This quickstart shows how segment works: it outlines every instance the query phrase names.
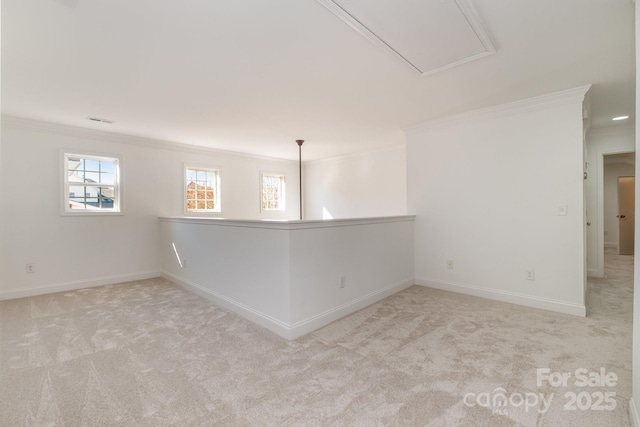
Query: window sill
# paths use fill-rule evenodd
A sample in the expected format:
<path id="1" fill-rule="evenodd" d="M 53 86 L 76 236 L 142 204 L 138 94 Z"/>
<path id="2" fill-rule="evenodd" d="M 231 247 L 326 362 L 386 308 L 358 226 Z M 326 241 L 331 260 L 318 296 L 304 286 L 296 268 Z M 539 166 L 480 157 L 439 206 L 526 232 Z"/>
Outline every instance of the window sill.
<path id="1" fill-rule="evenodd" d="M 94 216 L 123 216 L 124 212 L 120 211 L 116 212 L 91 211 L 81 211 L 83 212 L 78 211 L 70 212 L 66 211 L 59 214 L 62 216 L 67 216 L 71 217 L 78 216 L 83 216 L 87 217 Z"/>

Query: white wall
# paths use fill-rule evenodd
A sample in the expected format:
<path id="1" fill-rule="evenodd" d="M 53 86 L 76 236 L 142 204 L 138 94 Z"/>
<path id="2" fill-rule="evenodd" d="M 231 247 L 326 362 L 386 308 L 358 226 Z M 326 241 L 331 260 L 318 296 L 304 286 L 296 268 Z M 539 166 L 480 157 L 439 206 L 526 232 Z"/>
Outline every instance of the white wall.
<path id="1" fill-rule="evenodd" d="M 293 325 L 302 324 L 319 315 L 325 315 L 346 304 L 351 304 L 367 296 L 377 294 L 383 291 L 390 291 L 387 295 L 396 292 L 413 284 L 414 267 L 413 263 L 414 229 L 413 218 L 400 217 L 396 220 L 367 223 L 359 223 L 355 220 L 354 225 L 331 227 L 299 229 L 291 232 L 291 272 L 292 294 L 291 319 Z M 344 277 L 345 288 L 339 287 L 341 277 Z"/>
<path id="2" fill-rule="evenodd" d="M 604 155 L 635 151 L 635 135 L 633 126 L 620 126 L 616 127 L 589 130 L 586 138 L 587 150 L 587 164 L 588 178 L 585 183 L 588 222 L 592 224 L 587 229 L 587 267 L 589 276 L 604 277 L 604 244 L 606 240 L 604 234 L 605 229 L 604 212 Z"/>
<path id="3" fill-rule="evenodd" d="M 632 398 L 629 406 L 631 422 L 636 427 L 640 427 L 640 407 L 637 402 L 640 398 L 640 256 L 634 257 L 634 294 L 632 362 Z M 640 25 L 640 8 L 635 6 L 635 19 L 636 25 L 635 30 L 636 62 L 636 112 L 640 111 Z M 640 144 L 638 140 L 638 135 L 640 132 L 640 120 L 636 119 L 636 135 L 635 139 L 636 149 L 636 176 L 640 176 L 640 162 L 637 155 L 640 151 Z M 640 185 L 636 185 L 636 224 L 640 217 Z M 640 240 L 640 227 L 635 227 L 635 236 L 636 248 Z"/>
<path id="4" fill-rule="evenodd" d="M 205 219 L 163 218 L 160 222 L 160 247 L 163 274 L 172 280 L 261 325 L 288 339 L 294 339 L 413 285 L 413 217 L 402 216 L 383 218 L 293 222 L 242 221 Z M 187 260 L 186 266 L 179 264 L 173 245 L 179 254 L 179 258 Z M 345 278 L 341 288 L 341 277 Z"/>
<path id="5" fill-rule="evenodd" d="M 183 146 L 100 132 L 8 118 L 4 118 L 2 129 L 1 203 L 0 232 L 2 255 L 0 262 L 0 298 L 9 298 L 152 276 L 160 274 L 159 241 L 159 216 L 183 216 L 183 163 L 219 166 L 221 171 L 223 217 L 258 219 L 277 216 L 261 214 L 259 208 L 259 174 L 261 170 L 284 172 L 287 176 L 287 191 L 289 195 L 298 193 L 297 162 L 253 157 L 225 152 L 197 150 Z M 64 148 L 79 152 L 110 154 L 122 156 L 123 197 L 124 215 L 71 217 L 60 215 L 61 192 L 60 181 L 61 166 L 60 153 Z M 297 196 L 287 198 L 287 210 L 280 218 L 297 218 L 299 206 Z M 36 273 L 25 274 L 25 263 L 34 263 Z"/>
<path id="6" fill-rule="evenodd" d="M 397 147 L 326 160 L 307 162 L 303 164 L 304 214 L 304 219 L 349 218 L 402 215 L 406 213 L 406 147 Z"/>
<path id="7" fill-rule="evenodd" d="M 623 176 L 635 176 L 635 168 L 633 164 L 616 163 L 611 164 L 605 164 L 604 171 L 604 242 L 605 246 L 609 246 L 617 248 L 619 240 L 619 219 L 617 218 L 618 212 L 618 190 L 617 192 L 618 177 Z"/>
<path id="8" fill-rule="evenodd" d="M 582 103 L 586 91 L 585 87 L 471 113 L 455 118 L 425 124 L 407 131 L 408 213 L 416 215 L 415 257 L 416 283 L 474 295 L 580 315 L 585 315 L 584 292 L 585 275 L 583 209 L 583 138 Z M 535 281 L 524 280 L 526 269 L 535 269 Z M 568 205 L 568 216 L 557 216 L 560 205 Z M 454 260 L 454 269 L 447 269 L 447 260 Z"/>
<path id="9" fill-rule="evenodd" d="M 185 285 L 207 297 L 212 296 L 217 297 L 219 302 L 231 309 L 244 308 L 240 313 L 259 323 L 262 317 L 276 323 L 275 332 L 279 331 L 278 327 L 286 327 L 290 324 L 291 290 L 289 256 L 289 235 L 287 231 L 267 223 L 261 224 L 214 221 L 199 218 L 195 220 L 163 218 L 160 222 L 160 253 L 162 272 L 171 280 Z M 267 327 L 274 326 L 269 323 L 261 323 Z M 184 264 L 180 265 L 176 252 Z"/>

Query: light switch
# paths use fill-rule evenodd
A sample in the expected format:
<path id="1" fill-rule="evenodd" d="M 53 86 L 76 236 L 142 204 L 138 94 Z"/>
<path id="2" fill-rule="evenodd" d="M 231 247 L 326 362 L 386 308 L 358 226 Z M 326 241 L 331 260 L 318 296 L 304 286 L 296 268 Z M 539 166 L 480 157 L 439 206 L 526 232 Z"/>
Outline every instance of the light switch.
<path id="1" fill-rule="evenodd" d="M 568 205 L 559 205 L 558 208 L 558 216 L 567 216 L 568 209 Z"/>

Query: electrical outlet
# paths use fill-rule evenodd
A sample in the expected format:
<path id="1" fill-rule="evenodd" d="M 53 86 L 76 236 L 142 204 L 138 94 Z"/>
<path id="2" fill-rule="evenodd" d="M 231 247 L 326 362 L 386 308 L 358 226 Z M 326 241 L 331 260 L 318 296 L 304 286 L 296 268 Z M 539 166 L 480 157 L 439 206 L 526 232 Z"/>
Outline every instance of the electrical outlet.
<path id="1" fill-rule="evenodd" d="M 29 274 L 35 273 L 35 264 L 31 263 L 27 263 L 25 266 L 25 271 L 28 275 Z"/>
<path id="2" fill-rule="evenodd" d="M 340 279 L 340 288 L 345 288 L 346 284 L 346 281 L 345 276 L 341 276 Z"/>
<path id="3" fill-rule="evenodd" d="M 535 271 L 532 269 L 527 269 L 529 270 L 525 270 L 525 279 L 528 280 L 532 281 L 535 280 Z"/>
<path id="4" fill-rule="evenodd" d="M 446 267 L 448 269 L 453 269 L 454 267 L 454 261 L 452 260 L 447 260 Z"/>

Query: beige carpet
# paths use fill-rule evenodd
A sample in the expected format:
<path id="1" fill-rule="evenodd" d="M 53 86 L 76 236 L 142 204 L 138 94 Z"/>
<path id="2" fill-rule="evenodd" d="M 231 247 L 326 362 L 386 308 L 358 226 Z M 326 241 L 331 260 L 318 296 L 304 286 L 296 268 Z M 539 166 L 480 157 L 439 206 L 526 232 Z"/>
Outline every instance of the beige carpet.
<path id="1" fill-rule="evenodd" d="M 632 293 L 632 258 L 608 254 L 608 278 L 590 282 L 590 317 L 585 319 L 495 302 L 415 286 L 294 342 L 286 341 L 162 279 L 158 279 L 0 302 L 0 426 L 166 426 L 375 426 L 379 425 L 434 426 L 629 426 Z M 616 386 L 576 387 L 575 371 L 579 367 L 595 373 L 603 368 L 618 375 Z M 549 368 L 549 372 L 572 372 L 567 386 L 537 385 L 536 368 Z M 525 409 L 523 401 L 541 393 L 552 402 L 545 412 L 543 404 Z M 567 393 L 582 394 L 574 411 Z M 508 399 L 505 405 L 489 403 L 502 392 Z M 607 401 L 597 406 L 598 395 L 608 392 Z M 616 409 L 593 410 L 584 408 L 612 406 Z"/>

